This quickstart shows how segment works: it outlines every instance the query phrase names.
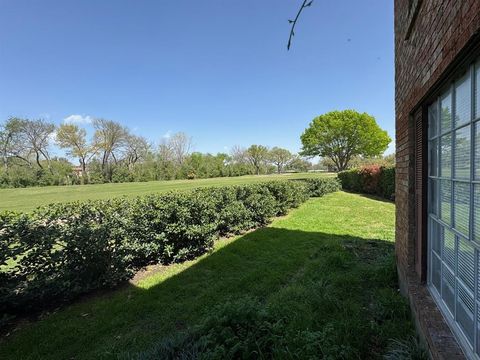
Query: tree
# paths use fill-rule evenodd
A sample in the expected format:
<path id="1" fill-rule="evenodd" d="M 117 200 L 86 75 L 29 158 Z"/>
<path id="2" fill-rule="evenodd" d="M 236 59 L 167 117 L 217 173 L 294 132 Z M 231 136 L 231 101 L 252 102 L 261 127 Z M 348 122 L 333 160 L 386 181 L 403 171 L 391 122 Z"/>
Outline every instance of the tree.
<path id="1" fill-rule="evenodd" d="M 292 170 L 300 172 L 306 172 L 312 168 L 312 164 L 307 160 L 296 154 L 292 156 L 292 158 L 289 162 L 287 168 L 290 170 Z"/>
<path id="2" fill-rule="evenodd" d="M 182 165 L 187 155 L 189 155 L 193 146 L 192 145 L 192 138 L 187 135 L 187 133 L 179 132 L 174 134 L 168 139 L 168 143 L 170 148 L 172 152 L 173 158 L 177 165 Z"/>
<path id="3" fill-rule="evenodd" d="M 262 167 L 266 162 L 268 159 L 269 152 L 268 148 L 262 145 L 252 145 L 247 149 L 246 154 L 246 156 L 248 160 L 255 169 L 257 175 L 259 175 Z"/>
<path id="4" fill-rule="evenodd" d="M 277 171 L 280 175 L 284 168 L 292 158 L 292 155 L 289 150 L 277 147 L 274 147 L 270 150 L 269 155 L 269 160 L 277 167 Z"/>
<path id="5" fill-rule="evenodd" d="M 146 159 L 151 147 L 147 139 L 141 136 L 133 135 L 129 134 L 126 138 L 126 145 L 125 160 L 127 164 L 128 169 L 132 172 L 134 165 L 138 162 Z"/>
<path id="6" fill-rule="evenodd" d="M 111 120 L 101 119 L 94 119 L 93 124 L 95 129 L 94 138 L 94 147 L 102 151 L 101 167 L 105 177 L 109 180 L 111 180 L 112 172 L 111 166 L 109 166 L 110 158 L 113 158 L 114 163 L 118 163 L 118 152 L 120 152 L 125 145 L 128 133 L 128 130 L 120 124 Z"/>
<path id="7" fill-rule="evenodd" d="M 50 141 L 55 132 L 55 124 L 49 123 L 42 119 L 33 120 L 25 119 L 17 119 L 20 133 L 21 133 L 26 145 L 30 152 L 34 154 L 36 162 L 40 169 L 44 169 L 41 160 L 42 156 L 47 162 L 47 166 L 50 167 L 50 157 L 48 151 Z"/>
<path id="8" fill-rule="evenodd" d="M 231 160 L 233 163 L 242 164 L 248 163 L 247 154 L 247 150 L 241 146 L 235 145 L 231 148 L 230 154 Z"/>
<path id="9" fill-rule="evenodd" d="M 86 131 L 73 124 L 61 124 L 57 130 L 56 137 L 56 142 L 59 147 L 67 150 L 67 156 L 78 158 L 81 166 L 83 176 L 86 176 L 87 172 L 86 169 L 88 160 L 95 154 L 95 149 L 87 143 L 86 135 Z"/>
<path id="10" fill-rule="evenodd" d="M 339 171 L 346 170 L 352 157 L 358 155 L 368 157 L 381 155 L 387 148 L 391 140 L 387 132 L 381 129 L 376 122 L 374 117 L 366 113 L 359 113 L 353 110 L 346 110 L 342 111 L 333 111 L 315 118 L 301 136 L 301 140 L 303 146 L 301 154 L 307 156 L 316 156 L 327 157 L 331 159 Z"/>
<path id="11" fill-rule="evenodd" d="M 31 167 L 31 164 L 28 158 L 29 156 L 25 135 L 22 131 L 22 120 L 18 118 L 9 118 L 0 128 L 0 148 L 3 166 L 6 173 L 8 173 L 9 165 L 9 159 L 20 159 L 24 163 Z"/>

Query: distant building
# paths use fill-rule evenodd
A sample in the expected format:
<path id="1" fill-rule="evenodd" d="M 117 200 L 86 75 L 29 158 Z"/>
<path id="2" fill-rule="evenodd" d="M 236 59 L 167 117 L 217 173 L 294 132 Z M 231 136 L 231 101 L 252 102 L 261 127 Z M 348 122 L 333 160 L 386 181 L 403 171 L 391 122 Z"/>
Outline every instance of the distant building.
<path id="1" fill-rule="evenodd" d="M 480 359 L 480 0 L 395 0 L 396 161 L 396 256 L 402 291 L 408 295 L 418 328 L 433 358 L 444 359 Z"/>
<path id="2" fill-rule="evenodd" d="M 74 174 L 78 177 L 83 177 L 83 171 L 81 166 L 72 166 L 72 170 Z"/>

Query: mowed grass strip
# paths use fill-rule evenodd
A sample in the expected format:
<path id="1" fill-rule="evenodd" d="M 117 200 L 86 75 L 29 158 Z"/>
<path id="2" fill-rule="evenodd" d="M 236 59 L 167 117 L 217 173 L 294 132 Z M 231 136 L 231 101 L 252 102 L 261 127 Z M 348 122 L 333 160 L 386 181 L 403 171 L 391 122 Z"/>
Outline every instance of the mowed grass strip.
<path id="1" fill-rule="evenodd" d="M 174 190 L 187 190 L 199 187 L 237 185 L 280 179 L 294 179 L 315 177 L 334 176 L 334 174 L 328 173 L 297 173 L 291 174 L 248 176 L 215 178 L 206 179 L 161 181 L 105 184 L 64 186 L 32 187 L 28 188 L 0 189 L 0 210 L 24 211 L 28 212 L 38 207 L 51 203 L 80 201 L 89 199 L 93 200 L 106 199 L 123 196 L 131 197 Z"/>
<path id="2" fill-rule="evenodd" d="M 213 252 L 193 261 L 172 265 L 128 287 L 72 305 L 39 321 L 24 325 L 0 341 L 0 359 L 97 359 L 142 358 L 157 344 L 200 323 L 219 306 L 246 297 L 255 299 L 285 324 L 285 331 L 297 335 L 304 331 L 322 338 L 315 342 L 317 355 L 333 358 L 382 358 L 391 339 L 406 339 L 414 333 L 407 304 L 397 291 L 393 249 L 394 231 L 394 204 L 354 194 L 339 192 L 320 198 L 312 199 L 285 217 L 277 219 L 269 226 L 238 237 L 218 241 Z M 284 338 L 284 344 L 295 356 L 284 358 L 301 358 L 310 349 L 300 348 L 289 338 Z"/>

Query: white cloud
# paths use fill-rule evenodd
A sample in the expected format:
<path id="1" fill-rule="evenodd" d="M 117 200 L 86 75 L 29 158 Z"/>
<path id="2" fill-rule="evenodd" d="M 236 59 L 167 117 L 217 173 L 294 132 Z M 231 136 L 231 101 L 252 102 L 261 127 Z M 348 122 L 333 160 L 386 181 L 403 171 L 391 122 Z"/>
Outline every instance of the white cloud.
<path id="1" fill-rule="evenodd" d="M 92 116 L 86 115 L 73 114 L 63 119 L 64 123 L 77 123 L 90 124 L 93 120 Z"/>
<path id="2" fill-rule="evenodd" d="M 171 137 L 172 133 L 171 129 L 170 131 L 169 129 L 162 137 L 165 139 L 167 139 Z"/>

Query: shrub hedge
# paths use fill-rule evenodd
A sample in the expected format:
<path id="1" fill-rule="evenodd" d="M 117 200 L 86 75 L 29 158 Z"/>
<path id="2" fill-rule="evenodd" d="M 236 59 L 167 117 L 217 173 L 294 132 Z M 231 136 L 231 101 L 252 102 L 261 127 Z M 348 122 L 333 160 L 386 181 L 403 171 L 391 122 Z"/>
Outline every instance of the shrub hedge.
<path id="1" fill-rule="evenodd" d="M 340 181 L 343 189 L 361 193 L 374 194 L 390 200 L 394 200 L 395 194 L 395 167 L 387 167 L 375 165 L 371 165 L 358 168 L 356 168 L 340 172 L 338 175 Z"/>
<path id="2" fill-rule="evenodd" d="M 150 195 L 133 199 L 122 198 L 109 200 L 54 204 L 39 208 L 30 214 L 10 212 L 0 213 L 0 313 L 12 316 L 71 300 L 79 295 L 96 289 L 111 287 L 132 277 L 135 271 L 149 264 L 178 262 L 197 257 L 212 248 L 215 239 L 221 236 L 240 233 L 249 229 L 267 224 L 274 216 L 286 214 L 289 209 L 297 207 L 310 196 L 319 196 L 341 189 L 337 178 L 326 178 L 297 181 L 275 181 L 249 185 L 198 189 L 188 192 L 176 192 Z"/>

